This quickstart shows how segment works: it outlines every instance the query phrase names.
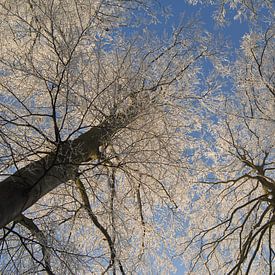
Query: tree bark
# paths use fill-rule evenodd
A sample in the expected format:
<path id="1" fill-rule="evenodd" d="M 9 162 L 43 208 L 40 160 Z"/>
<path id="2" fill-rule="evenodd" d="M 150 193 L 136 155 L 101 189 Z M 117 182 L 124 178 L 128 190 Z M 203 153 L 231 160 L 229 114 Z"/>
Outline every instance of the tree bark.
<path id="1" fill-rule="evenodd" d="M 122 115 L 108 118 L 99 125 L 94 127 L 74 140 L 60 143 L 55 151 L 50 153 L 46 156 L 37 161 L 31 163 L 19 170 L 12 175 L 0 182 L 0 229 L 13 220 L 25 210 L 31 206 L 43 196 L 61 184 L 69 180 L 75 180 L 78 168 L 81 163 L 89 160 L 91 155 L 99 151 L 99 146 L 110 139 L 114 133 L 120 129 L 128 124 L 133 114 L 131 111 L 130 116 Z"/>

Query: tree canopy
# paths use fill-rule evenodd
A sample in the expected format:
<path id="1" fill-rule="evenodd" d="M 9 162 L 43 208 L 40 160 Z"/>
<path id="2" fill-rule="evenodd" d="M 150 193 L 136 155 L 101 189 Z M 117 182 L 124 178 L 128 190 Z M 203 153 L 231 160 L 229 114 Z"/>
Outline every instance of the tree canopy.
<path id="1" fill-rule="evenodd" d="M 171 32 L 161 34 L 152 27 L 168 19 L 171 11 L 160 1 L 86 0 L 64 0 L 38 1 L 3 0 L 0 4 L 0 181 L 0 274 L 95 274 L 99 273 L 128 274 L 169 274 L 176 271 L 176 265 L 182 263 L 182 272 L 189 274 L 274 274 L 274 260 L 275 189 L 274 174 L 274 42 L 273 9 L 271 1 L 185 1 L 193 5 L 211 5 L 216 28 L 222 28 L 233 20 L 245 20 L 250 29 L 242 38 L 239 49 L 235 53 L 222 36 L 206 28 L 199 15 L 178 19 Z"/>

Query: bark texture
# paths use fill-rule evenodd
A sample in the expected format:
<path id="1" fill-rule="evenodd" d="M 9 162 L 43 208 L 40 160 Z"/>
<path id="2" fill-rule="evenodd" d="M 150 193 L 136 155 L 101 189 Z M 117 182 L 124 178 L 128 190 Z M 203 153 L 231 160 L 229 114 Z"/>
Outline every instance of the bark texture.
<path id="1" fill-rule="evenodd" d="M 120 129 L 128 124 L 133 116 L 133 108 L 131 108 L 128 115 L 120 115 L 108 118 L 99 125 L 94 127 L 74 140 L 63 142 L 58 145 L 56 150 L 50 153 L 45 157 L 31 163 L 16 172 L 1 182 L 0 183 L 0 228 L 2 228 L 17 217 L 25 210 L 31 206 L 43 196 L 61 184 L 69 180 L 75 180 L 78 168 L 80 164 L 90 159 L 90 156 L 99 151 L 99 146 L 106 142 Z"/>

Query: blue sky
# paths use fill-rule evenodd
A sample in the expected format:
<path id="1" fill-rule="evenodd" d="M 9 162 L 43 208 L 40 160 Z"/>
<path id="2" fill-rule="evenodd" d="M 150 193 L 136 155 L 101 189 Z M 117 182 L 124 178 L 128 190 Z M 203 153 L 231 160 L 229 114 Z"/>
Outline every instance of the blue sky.
<path id="1" fill-rule="evenodd" d="M 195 6 L 186 4 L 185 0 L 162 0 L 161 3 L 165 6 L 169 6 L 173 15 L 170 17 L 165 25 L 163 25 L 163 28 L 168 29 L 173 25 L 177 25 L 179 21 L 182 16 L 196 16 L 199 12 L 200 16 L 199 17 L 202 21 L 206 29 L 212 33 L 221 33 L 231 42 L 233 47 L 238 48 L 240 40 L 245 33 L 249 30 L 246 22 L 242 22 L 235 20 L 231 20 L 230 24 L 222 27 L 217 25 L 212 17 L 215 7 L 212 6 L 198 5 Z M 228 13 L 228 18 L 233 19 L 235 11 L 229 10 Z M 161 26 L 158 26 L 158 27 L 161 32 Z"/>
<path id="2" fill-rule="evenodd" d="M 193 6 L 186 4 L 184 0 L 162 0 L 161 3 L 164 6 L 169 6 L 172 14 L 166 21 L 162 21 L 158 24 L 148 26 L 149 29 L 154 31 L 158 34 L 166 33 L 169 34 L 172 30 L 172 26 L 177 26 L 183 17 L 188 16 L 186 17 L 198 16 L 203 23 L 205 29 L 215 35 L 222 34 L 226 39 L 232 47 L 231 52 L 232 54 L 239 48 L 241 39 L 245 33 L 247 33 L 249 30 L 247 23 L 234 20 L 233 21 L 234 11 L 229 11 L 228 14 L 229 19 L 231 19 L 229 24 L 225 26 L 218 26 L 212 17 L 215 7 L 211 6 L 205 7 L 207 6 L 201 5 Z M 178 270 L 174 275 L 182 275 L 186 274 L 183 265 L 179 260 L 175 260 L 175 264 Z M 131 27 L 126 29 L 126 33 L 131 33 Z"/>
<path id="3" fill-rule="evenodd" d="M 239 48 L 240 42 L 244 34 L 248 32 L 248 26 L 246 22 L 242 22 L 231 20 L 230 24 L 222 27 L 217 25 L 212 17 L 215 8 L 212 6 L 206 7 L 202 5 L 193 6 L 186 4 L 184 0 L 159 0 L 163 6 L 169 6 L 171 10 L 172 15 L 166 20 L 168 21 L 163 21 L 159 24 L 154 25 L 150 25 L 149 28 L 155 30 L 157 34 L 161 35 L 164 31 L 169 34 L 171 31 L 173 26 L 177 26 L 183 16 L 191 17 L 194 16 L 198 16 L 198 12 L 200 14 L 199 17 L 203 23 L 206 30 L 210 32 L 215 35 L 222 33 L 232 45 L 232 54 Z M 174 262 L 178 269 L 176 275 L 187 274 L 180 262 L 177 260 Z M 131 27 L 129 27 L 124 29 L 126 34 L 131 32 Z M 229 14 L 229 18 L 232 19 L 233 17 L 233 10 Z"/>
<path id="4" fill-rule="evenodd" d="M 166 19 L 160 18 L 160 22 L 155 24 L 149 25 L 143 24 L 137 28 L 130 25 L 123 29 L 126 35 L 132 35 L 134 31 L 134 33 L 140 32 L 142 34 L 144 26 L 150 30 L 154 32 L 161 37 L 164 32 L 169 36 L 172 32 L 173 26 L 177 27 L 184 18 L 184 17 L 191 18 L 194 16 L 198 17 L 202 23 L 205 29 L 211 33 L 217 36 L 221 34 L 232 48 L 230 50 L 234 60 L 234 55 L 239 47 L 242 38 L 245 33 L 249 32 L 249 28 L 247 23 L 245 21 L 241 22 L 233 19 L 236 11 L 229 10 L 227 14 L 227 18 L 229 19 L 230 23 L 224 26 L 218 26 L 213 18 L 213 14 L 216 7 L 212 6 L 200 5 L 193 6 L 188 4 L 183 0 L 160 0 L 162 8 L 169 7 L 171 14 L 171 16 Z M 176 259 L 174 263 L 178 270 L 176 273 L 170 273 L 176 275 L 185 275 L 186 272 L 180 259 Z"/>
<path id="5" fill-rule="evenodd" d="M 245 22 L 241 22 L 234 20 L 231 21 L 230 24 L 222 27 L 217 25 L 212 17 L 214 9 L 214 7 L 206 7 L 201 5 L 193 6 L 187 4 L 182 0 L 165 0 L 161 2 L 165 5 L 169 5 L 173 14 L 169 19 L 166 24 L 162 26 L 158 26 L 160 32 L 162 27 L 164 29 L 169 29 L 173 25 L 177 25 L 180 19 L 183 15 L 190 16 L 200 13 L 200 17 L 203 23 L 205 28 L 212 33 L 217 34 L 222 33 L 232 46 L 232 52 L 238 49 L 242 36 L 249 31 L 248 26 Z M 179 275 L 187 274 L 186 273 L 180 261 L 175 261 L 175 264 L 179 270 L 174 274 Z M 230 13 L 227 15 L 232 16 Z"/>
<path id="6" fill-rule="evenodd" d="M 162 7 L 169 8 L 171 15 L 166 22 L 162 22 L 153 26 L 151 24 L 149 28 L 156 31 L 160 33 L 167 32 L 171 31 L 172 26 L 178 25 L 182 17 L 188 17 L 197 16 L 203 22 L 205 29 L 211 32 L 216 34 L 221 33 L 231 42 L 233 47 L 238 48 L 241 37 L 249 30 L 246 22 L 244 21 L 233 20 L 234 14 L 235 16 L 235 11 L 231 10 L 227 10 L 227 17 L 231 23 L 225 26 L 217 26 L 217 25 L 212 17 L 216 7 L 212 6 L 207 6 L 202 4 L 194 5 L 196 6 L 187 4 L 184 0 L 160 0 Z M 131 26 L 130 29 L 126 28 L 126 32 L 131 31 Z"/>

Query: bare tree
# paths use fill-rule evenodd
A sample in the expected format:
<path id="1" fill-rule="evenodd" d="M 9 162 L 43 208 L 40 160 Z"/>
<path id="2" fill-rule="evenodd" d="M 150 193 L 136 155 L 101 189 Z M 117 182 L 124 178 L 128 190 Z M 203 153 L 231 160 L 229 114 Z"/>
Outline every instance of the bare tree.
<path id="1" fill-rule="evenodd" d="M 170 271 L 172 265 L 168 255 L 172 247 L 175 228 L 167 229 L 167 218 L 175 212 L 181 200 L 177 192 L 183 192 L 181 182 L 187 168 L 182 152 L 184 147 L 188 147 L 189 137 L 186 133 L 196 119 L 196 107 L 192 100 L 199 98 L 197 87 L 200 64 L 207 56 L 214 57 L 215 49 L 210 44 L 211 36 L 201 31 L 201 26 L 194 20 L 175 29 L 171 37 L 157 40 L 148 32 L 132 37 L 124 36 L 118 30 L 128 19 L 128 12 L 142 6 L 148 11 L 144 4 L 133 1 L 67 1 L 5 1 L 0 5 L 1 20 L 1 91 L 0 170 L 4 178 L 0 184 L 1 268 L 2 274 L 47 272 L 48 274 L 100 272 L 119 271 L 123 274 L 157 269 Z"/>
<path id="2" fill-rule="evenodd" d="M 230 13 L 232 13 L 232 9 L 234 11 L 234 15 L 233 20 L 247 20 L 251 22 L 261 20 L 262 23 L 264 18 L 268 18 L 270 19 L 273 15 L 273 5 L 272 0 L 203 0 L 205 1 L 199 0 L 187 0 L 185 1 L 193 5 L 204 4 L 214 6 L 215 12 L 213 13 L 213 17 L 218 24 L 222 25 L 229 24 L 232 20 Z"/>
<path id="3" fill-rule="evenodd" d="M 126 30 L 157 21 L 161 5 L 156 1 L 109 1 L 69 0 L 33 1 L 6 0 L 0 3 L 0 65 L 0 175 L 0 271 L 4 274 L 44 274 L 137 273 L 170 272 L 174 270 L 174 257 L 178 256 L 189 273 L 229 274 L 274 273 L 274 204 L 274 32 L 270 18 L 272 10 L 270 1 L 208 1 L 222 8 L 215 14 L 219 23 L 224 23 L 225 11 L 233 7 L 238 17 L 252 20 L 253 30 L 244 36 L 236 61 L 230 62 L 225 50 L 226 43 L 210 36 L 196 19 L 185 20 L 169 34 L 161 37 L 145 29 L 134 35 Z M 261 10 L 265 10 L 261 26 L 256 26 Z M 194 4 L 200 1 L 187 1 Z"/>
<path id="4" fill-rule="evenodd" d="M 275 204 L 274 159 L 274 56 L 274 31 L 271 26 L 264 31 L 256 30 L 244 36 L 238 58 L 230 72 L 233 78 L 236 91 L 221 101 L 220 109 L 222 113 L 218 111 L 220 118 L 215 130 L 212 126 L 212 140 L 216 149 L 203 155 L 208 167 L 200 174 L 201 183 L 208 184 L 209 188 L 201 188 L 196 195 L 202 198 L 192 205 L 193 218 L 189 238 L 184 240 L 184 255 L 190 255 L 190 268 L 195 273 L 199 270 L 211 274 L 215 273 L 230 274 L 274 274 L 274 244 Z M 199 214 L 194 214 L 199 210 Z M 207 219 L 207 223 L 202 221 Z"/>

